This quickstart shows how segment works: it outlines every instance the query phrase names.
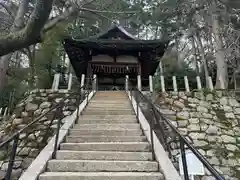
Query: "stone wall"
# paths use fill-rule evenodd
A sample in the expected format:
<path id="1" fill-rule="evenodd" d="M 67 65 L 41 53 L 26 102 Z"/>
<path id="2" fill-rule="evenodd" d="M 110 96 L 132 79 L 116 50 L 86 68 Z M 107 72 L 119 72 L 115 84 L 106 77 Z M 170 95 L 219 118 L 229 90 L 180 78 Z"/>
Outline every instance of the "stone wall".
<path id="1" fill-rule="evenodd" d="M 32 91 L 28 97 L 17 105 L 14 112 L 11 116 L 8 121 L 4 122 L 1 128 L 0 135 L 0 142 L 3 142 L 6 138 L 10 136 L 15 132 L 21 129 L 41 115 L 45 114 L 39 121 L 31 126 L 25 131 L 20 135 L 20 139 L 18 145 L 17 151 L 17 155 L 13 172 L 13 178 L 19 177 L 23 171 L 27 168 L 40 152 L 55 133 L 57 125 L 59 119 L 63 119 L 64 117 L 69 116 L 75 111 L 77 103 L 77 94 L 74 94 L 56 91 L 48 90 L 35 90 L 37 91 Z M 0 179 L 3 178 L 8 166 L 8 158 L 10 154 L 11 146 L 9 143 L 8 145 L 0 150 L 0 161 L 1 159 L 0 168 Z M 52 111 L 48 112 L 53 107 L 63 99 L 64 99 L 64 105 L 60 113 L 55 113 L 56 109 L 54 108 Z M 46 114 L 44 113 L 49 112 Z"/>
<path id="2" fill-rule="evenodd" d="M 201 154 L 205 156 L 214 167 L 228 180 L 235 180 L 240 179 L 240 105 L 235 98 L 229 96 L 219 91 L 213 91 L 211 92 L 204 92 L 186 93 L 182 92 L 178 93 L 173 92 L 161 94 L 155 101 L 159 104 L 158 106 L 160 110 L 164 107 L 169 109 L 171 116 L 171 121 L 184 136 L 199 150 Z M 179 155 L 179 146 L 174 146 L 174 143 L 172 146 L 172 152 L 176 160 Z M 206 176 L 200 178 L 203 180 L 214 180 L 206 170 Z"/>

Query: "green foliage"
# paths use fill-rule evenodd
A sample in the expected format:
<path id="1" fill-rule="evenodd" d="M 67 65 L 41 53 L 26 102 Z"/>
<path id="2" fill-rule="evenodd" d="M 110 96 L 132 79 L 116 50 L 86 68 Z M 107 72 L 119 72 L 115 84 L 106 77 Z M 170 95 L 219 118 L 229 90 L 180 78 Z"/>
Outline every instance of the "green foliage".
<path id="1" fill-rule="evenodd" d="M 65 52 L 62 45 L 62 40 L 63 38 L 66 34 L 66 24 L 63 24 L 58 26 L 52 30 L 48 32 L 44 41 L 40 46 L 41 47 L 37 50 L 34 62 L 35 62 L 35 66 L 37 79 L 37 88 L 41 88 L 45 89 L 46 88 L 50 88 L 53 80 L 53 69 L 57 67 L 58 64 L 61 64 L 61 59 Z"/>
<path id="2" fill-rule="evenodd" d="M 179 64 L 177 61 L 177 56 L 173 53 L 171 54 L 166 56 L 162 58 L 163 74 L 165 81 L 165 86 L 167 90 L 173 90 L 173 84 L 172 77 L 175 76 L 176 76 L 178 87 L 179 90 L 183 90 L 185 89 L 184 76 L 187 76 L 189 81 L 189 85 L 191 89 L 196 89 L 197 87 L 196 78 L 197 74 L 195 70 L 188 64 L 185 62 L 181 62 L 180 67 Z M 158 68 L 155 76 L 154 77 L 153 83 L 156 90 L 160 90 L 161 88 L 160 72 L 160 68 Z M 203 74 L 200 74 L 200 77 L 204 78 Z"/>

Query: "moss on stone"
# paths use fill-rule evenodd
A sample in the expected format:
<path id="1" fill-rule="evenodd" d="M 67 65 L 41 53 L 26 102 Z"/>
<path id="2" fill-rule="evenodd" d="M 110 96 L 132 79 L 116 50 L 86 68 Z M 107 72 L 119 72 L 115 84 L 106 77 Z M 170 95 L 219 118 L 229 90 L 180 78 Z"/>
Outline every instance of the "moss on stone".
<path id="1" fill-rule="evenodd" d="M 213 108 L 213 110 L 216 114 L 217 118 L 219 119 L 219 123 L 220 123 L 227 127 L 227 128 L 232 127 L 232 123 L 233 122 L 229 121 L 230 120 L 226 118 L 225 111 L 220 109 Z"/>

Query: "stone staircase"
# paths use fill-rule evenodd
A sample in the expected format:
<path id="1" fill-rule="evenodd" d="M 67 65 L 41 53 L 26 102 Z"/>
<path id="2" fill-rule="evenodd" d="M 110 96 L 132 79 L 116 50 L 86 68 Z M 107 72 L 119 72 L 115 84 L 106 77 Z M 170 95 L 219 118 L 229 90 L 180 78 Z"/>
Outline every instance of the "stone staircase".
<path id="1" fill-rule="evenodd" d="M 158 163 L 152 159 L 151 147 L 143 133 L 135 115 L 126 93 L 118 91 L 108 91 L 106 92 L 97 92 L 84 111 L 78 122 L 70 131 L 65 142 L 60 145 L 60 150 L 58 150 L 56 158 L 49 161 L 45 172 L 39 176 L 39 180 L 125 180 L 163 180 L 164 178 L 160 171 Z"/>

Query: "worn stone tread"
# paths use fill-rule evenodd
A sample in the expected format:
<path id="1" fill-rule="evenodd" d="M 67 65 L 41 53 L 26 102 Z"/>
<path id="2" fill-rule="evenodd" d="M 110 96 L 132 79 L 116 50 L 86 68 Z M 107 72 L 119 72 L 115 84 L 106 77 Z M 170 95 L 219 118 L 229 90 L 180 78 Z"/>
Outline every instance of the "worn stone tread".
<path id="1" fill-rule="evenodd" d="M 102 124 L 84 124 L 78 123 L 80 124 L 76 124 L 74 128 L 75 129 L 79 129 L 77 128 L 82 129 L 82 128 L 85 129 L 140 129 L 140 124 L 136 123 L 128 124 L 106 124 L 108 123 Z"/>
<path id="2" fill-rule="evenodd" d="M 135 161 L 139 160 L 142 161 L 146 160 L 147 161 L 151 161 L 152 159 L 152 153 L 150 152 L 126 152 L 108 151 L 76 151 L 62 150 L 58 150 L 57 153 L 56 159 L 63 159 L 68 160 L 66 159 L 72 160 L 70 159 L 81 160 L 122 160 Z"/>
<path id="3" fill-rule="evenodd" d="M 148 139 L 144 136 L 90 136 L 85 135 L 83 136 L 69 136 L 66 138 L 66 142 L 74 143 L 91 142 L 146 142 L 147 140 Z"/>
<path id="4" fill-rule="evenodd" d="M 132 152 L 136 152 L 134 151 L 141 152 L 146 152 L 150 151 L 150 146 L 148 142 L 100 142 L 96 143 L 63 143 L 60 145 L 60 149 L 63 150 L 68 150 L 87 151 L 96 150 L 105 151 L 115 151 Z"/>
<path id="5" fill-rule="evenodd" d="M 120 161 L 114 160 L 116 161 L 104 160 L 50 160 L 48 163 L 47 170 L 53 172 L 97 172 L 101 171 L 108 172 L 156 172 L 158 171 L 158 163 L 154 161 Z"/>
<path id="6" fill-rule="evenodd" d="M 74 128 L 69 131 L 69 133 L 72 137 L 73 135 L 75 136 L 90 135 L 90 134 L 94 136 L 96 135 L 98 136 L 102 135 L 111 136 L 139 136 L 143 134 L 142 130 L 138 129 L 129 129 L 125 130 L 113 129 L 88 129 L 90 130 L 84 129 L 76 129 Z"/>
<path id="7" fill-rule="evenodd" d="M 75 125 L 82 124 L 82 125 L 87 124 L 128 124 L 137 123 L 137 120 L 135 119 L 93 119 L 89 120 L 91 119 L 87 120 L 79 119 L 79 120 L 78 124 Z"/>
<path id="8" fill-rule="evenodd" d="M 159 172 L 147 172 L 149 173 L 143 172 L 47 172 L 41 175 L 40 174 L 39 180 L 164 180 L 164 179 L 163 175 Z"/>

